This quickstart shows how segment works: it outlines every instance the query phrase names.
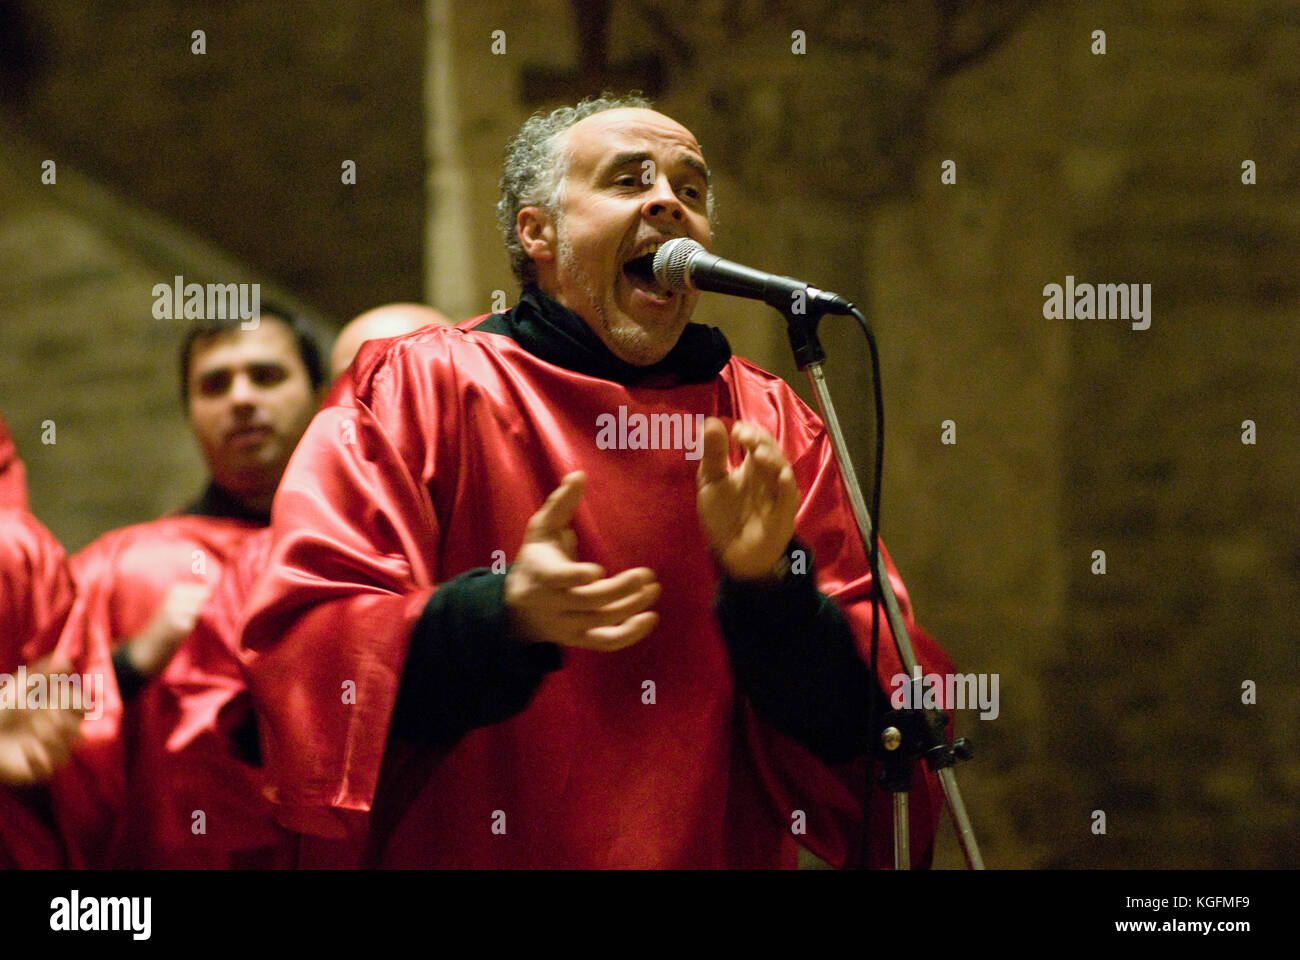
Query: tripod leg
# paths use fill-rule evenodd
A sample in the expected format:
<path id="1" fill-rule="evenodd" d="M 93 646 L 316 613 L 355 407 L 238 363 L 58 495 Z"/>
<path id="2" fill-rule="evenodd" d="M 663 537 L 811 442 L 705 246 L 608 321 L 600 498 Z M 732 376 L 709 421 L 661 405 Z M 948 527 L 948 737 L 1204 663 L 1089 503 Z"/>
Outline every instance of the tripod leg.
<path id="1" fill-rule="evenodd" d="M 969 869 L 980 870 L 985 869 L 980 852 L 951 767 L 947 767 L 938 771 L 941 783 L 944 789 L 948 807 Z"/>
<path id="2" fill-rule="evenodd" d="M 908 792 L 893 792 L 894 862 L 895 870 L 910 870 L 909 838 L 910 834 Z"/>

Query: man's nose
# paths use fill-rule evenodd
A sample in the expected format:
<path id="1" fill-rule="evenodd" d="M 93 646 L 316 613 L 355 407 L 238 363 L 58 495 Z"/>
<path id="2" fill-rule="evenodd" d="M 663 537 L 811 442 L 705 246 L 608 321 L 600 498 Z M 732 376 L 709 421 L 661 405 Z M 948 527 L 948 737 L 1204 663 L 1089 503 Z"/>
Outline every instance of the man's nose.
<path id="1" fill-rule="evenodd" d="M 230 402 L 236 406 L 253 406 L 256 400 L 257 390 L 250 377 L 245 373 L 239 373 L 234 376 L 231 385 L 229 395 Z"/>
<path id="2" fill-rule="evenodd" d="M 642 213 L 648 219 L 665 219 L 681 221 L 685 218 L 685 208 L 673 190 L 667 177 L 661 176 L 647 194 L 643 204 Z"/>

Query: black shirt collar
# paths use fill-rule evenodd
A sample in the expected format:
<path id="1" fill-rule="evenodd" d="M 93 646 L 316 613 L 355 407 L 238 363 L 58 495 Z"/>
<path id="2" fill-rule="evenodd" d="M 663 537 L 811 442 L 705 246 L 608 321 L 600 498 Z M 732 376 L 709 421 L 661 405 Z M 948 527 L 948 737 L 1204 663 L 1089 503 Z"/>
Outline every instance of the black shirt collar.
<path id="1" fill-rule="evenodd" d="M 231 519 L 264 525 L 269 525 L 271 515 L 249 509 L 233 495 L 215 482 L 210 480 L 200 497 L 179 511 L 181 515 L 194 515 L 225 519 Z"/>
<path id="2" fill-rule="evenodd" d="M 695 323 L 687 324 L 678 342 L 662 360 L 650 366 L 635 366 L 615 356 L 581 317 L 531 285 L 523 290 L 519 303 L 505 314 L 493 314 L 474 329 L 507 335 L 530 353 L 547 362 L 575 372 L 617 382 L 626 386 L 670 386 L 685 383 L 704 383 L 714 379 L 731 358 L 730 346 L 719 329 Z"/>

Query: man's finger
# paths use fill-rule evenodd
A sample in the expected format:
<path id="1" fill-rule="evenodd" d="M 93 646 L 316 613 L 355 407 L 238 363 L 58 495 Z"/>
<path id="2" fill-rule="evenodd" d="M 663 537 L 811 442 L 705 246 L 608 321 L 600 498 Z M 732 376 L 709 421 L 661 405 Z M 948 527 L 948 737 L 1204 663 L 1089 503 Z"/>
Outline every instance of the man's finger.
<path id="1" fill-rule="evenodd" d="M 782 486 L 787 473 L 793 478 L 792 470 L 780 451 L 765 455 L 758 455 L 758 471 L 766 496 L 773 501 L 780 501 L 784 497 Z"/>
<path id="2" fill-rule="evenodd" d="M 23 735 L 20 744 L 27 768 L 18 782 L 20 786 L 43 782 L 53 773 L 54 764 L 49 757 L 45 747 L 37 738 Z"/>
<path id="3" fill-rule="evenodd" d="M 62 711 L 54 710 L 41 709 L 31 711 L 32 715 L 28 730 L 29 734 L 43 746 L 54 758 L 56 762 L 66 753 L 68 736 L 63 724 Z"/>
<path id="4" fill-rule="evenodd" d="M 536 575 L 538 582 L 547 588 L 557 590 L 582 587 L 600 581 L 604 576 L 604 568 L 595 563 L 566 563 Z"/>
<path id="5" fill-rule="evenodd" d="M 40 734 L 39 741 L 45 752 L 51 771 L 55 768 L 62 765 L 69 759 L 71 752 L 71 745 L 70 738 L 65 731 L 53 723 Z"/>
<path id="6" fill-rule="evenodd" d="M 752 449 L 756 446 L 763 443 L 775 445 L 775 440 L 769 432 L 763 429 L 738 420 L 733 426 L 732 437 L 739 445 L 747 449 Z"/>
<path id="7" fill-rule="evenodd" d="M 212 590 L 212 585 L 206 582 L 198 583 L 191 583 L 187 582 L 174 585 L 169 592 L 169 597 L 175 602 L 179 602 L 198 608 L 205 602 Z"/>
<path id="8" fill-rule="evenodd" d="M 75 708 L 62 709 L 51 711 L 53 719 L 61 734 L 65 740 L 70 741 L 80 740 L 80 729 L 86 712 L 84 707 L 73 707 Z"/>
<path id="9" fill-rule="evenodd" d="M 659 615 L 652 610 L 637 615 L 616 626 L 596 627 L 585 632 L 583 646 L 601 652 L 612 652 L 626 648 L 648 636 L 658 623 Z"/>
<path id="10" fill-rule="evenodd" d="M 629 569 L 611 578 L 572 588 L 568 592 L 570 602 L 575 610 L 594 610 L 623 599 L 655 581 L 654 573 L 650 569 L 642 567 Z"/>
<path id="11" fill-rule="evenodd" d="M 728 436 L 725 426 L 720 419 L 709 417 L 704 424 L 701 460 L 697 474 L 697 484 L 701 486 L 721 479 L 727 475 Z"/>
<path id="12" fill-rule="evenodd" d="M 585 488 L 586 475 L 579 471 L 566 475 L 559 486 L 549 495 L 544 503 L 532 516 L 528 522 L 525 538 L 525 542 L 554 537 L 569 526 L 579 501 Z"/>
<path id="13" fill-rule="evenodd" d="M 788 465 L 785 455 L 775 443 L 762 443 L 755 448 L 754 455 L 765 466 L 779 474 L 782 469 Z"/>
<path id="14" fill-rule="evenodd" d="M 797 512 L 802 499 L 802 495 L 795 478 L 793 469 L 787 464 L 781 472 L 778 478 L 779 501 L 778 510 L 783 513 L 790 511 Z"/>
<path id="15" fill-rule="evenodd" d="M 617 601 L 596 609 L 577 612 L 571 612 L 567 615 L 584 629 L 606 626 L 613 626 L 619 624 L 651 607 L 660 597 L 662 589 L 658 583 L 652 583 Z"/>

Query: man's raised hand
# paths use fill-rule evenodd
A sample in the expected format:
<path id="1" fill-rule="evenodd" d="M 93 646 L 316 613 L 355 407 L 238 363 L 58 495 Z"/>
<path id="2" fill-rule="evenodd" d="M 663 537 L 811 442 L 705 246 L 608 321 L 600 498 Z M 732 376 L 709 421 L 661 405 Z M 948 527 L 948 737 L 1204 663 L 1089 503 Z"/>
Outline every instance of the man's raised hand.
<path id="1" fill-rule="evenodd" d="M 79 737 L 82 714 L 80 710 L 18 707 L 0 707 L 0 785 L 21 787 L 41 783 L 49 779 L 57 768 L 67 761 Z"/>
<path id="2" fill-rule="evenodd" d="M 146 677 L 153 677 L 165 668 L 184 639 L 193 631 L 203 605 L 212 591 L 211 584 L 186 582 L 173 585 L 147 626 L 128 641 L 127 652 L 131 663 L 139 673 Z"/>
<path id="3" fill-rule="evenodd" d="M 725 425 L 715 417 L 705 421 L 701 461 L 697 475 L 697 509 L 705 534 L 716 557 L 731 578 L 741 580 L 770 578 L 793 535 L 801 495 L 788 462 L 772 436 L 762 429 L 740 422 L 735 423 L 730 436 L 746 453 L 741 465 L 731 472 L 726 469 L 729 443 Z"/>
<path id="4" fill-rule="evenodd" d="M 648 609 L 658 599 L 661 589 L 649 568 L 633 568 L 607 579 L 600 565 L 576 561 L 576 536 L 570 525 L 585 486 L 585 474 L 577 472 L 568 474 L 529 520 L 520 552 L 506 574 L 505 601 L 513 629 L 526 640 L 607 652 L 623 649 L 647 636 L 658 622 L 658 614 Z"/>

